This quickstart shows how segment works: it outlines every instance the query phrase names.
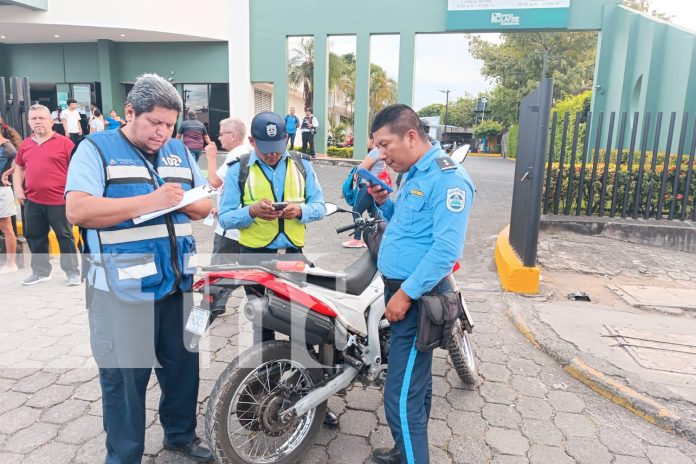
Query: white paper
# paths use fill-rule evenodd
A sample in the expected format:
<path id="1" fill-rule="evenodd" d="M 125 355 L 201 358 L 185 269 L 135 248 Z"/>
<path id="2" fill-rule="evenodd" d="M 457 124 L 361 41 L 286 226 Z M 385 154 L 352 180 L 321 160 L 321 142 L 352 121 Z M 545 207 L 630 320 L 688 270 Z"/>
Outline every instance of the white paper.
<path id="1" fill-rule="evenodd" d="M 181 202 L 173 207 L 152 212 L 133 218 L 134 224 L 139 224 L 189 205 L 199 200 L 215 195 L 218 191 L 210 185 L 205 185 L 203 186 L 197 187 L 190 190 L 186 191 Z"/>

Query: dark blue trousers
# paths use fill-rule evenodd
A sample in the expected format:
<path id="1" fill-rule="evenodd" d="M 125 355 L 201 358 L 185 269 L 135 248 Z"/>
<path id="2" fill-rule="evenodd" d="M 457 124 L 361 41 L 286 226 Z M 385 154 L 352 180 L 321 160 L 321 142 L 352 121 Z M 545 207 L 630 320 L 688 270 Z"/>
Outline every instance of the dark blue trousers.
<path id="1" fill-rule="evenodd" d="M 191 306 L 190 294 L 175 293 L 160 302 L 137 305 L 122 304 L 110 293 L 94 290 L 89 299 L 89 314 L 92 349 L 99 368 L 99 376 L 102 392 L 103 422 L 106 433 L 107 464 L 140 464 L 144 449 L 145 425 L 145 403 L 147 387 L 153 366 L 162 392 L 159 404 L 159 415 L 166 443 L 179 447 L 189 444 L 195 437 L 199 375 L 198 353 L 187 350 L 188 338 L 183 330 Z"/>
<path id="2" fill-rule="evenodd" d="M 418 323 L 419 304 L 416 300 L 407 312 L 404 320 L 391 324 L 391 346 L 389 352 L 387 378 L 384 394 L 385 413 L 393 438 L 401 453 L 402 463 L 413 464 L 429 464 L 428 425 L 432 399 L 432 352 L 420 352 L 416 350 L 415 345 Z M 389 301 L 393 293 L 386 290 L 385 295 L 385 302 Z"/>

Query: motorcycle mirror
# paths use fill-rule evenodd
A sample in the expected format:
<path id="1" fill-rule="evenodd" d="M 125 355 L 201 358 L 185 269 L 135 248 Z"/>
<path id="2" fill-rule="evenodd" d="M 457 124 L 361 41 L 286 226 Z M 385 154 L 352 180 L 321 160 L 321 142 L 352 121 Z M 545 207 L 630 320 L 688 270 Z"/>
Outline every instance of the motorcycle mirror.
<path id="1" fill-rule="evenodd" d="M 325 202 L 326 216 L 331 215 L 337 212 L 350 213 L 352 212 L 349 210 L 344 209 L 333 203 L 329 202 Z"/>
<path id="2" fill-rule="evenodd" d="M 457 149 L 451 154 L 451 158 L 458 164 L 460 164 L 464 162 L 470 150 L 470 144 L 466 144 Z"/>

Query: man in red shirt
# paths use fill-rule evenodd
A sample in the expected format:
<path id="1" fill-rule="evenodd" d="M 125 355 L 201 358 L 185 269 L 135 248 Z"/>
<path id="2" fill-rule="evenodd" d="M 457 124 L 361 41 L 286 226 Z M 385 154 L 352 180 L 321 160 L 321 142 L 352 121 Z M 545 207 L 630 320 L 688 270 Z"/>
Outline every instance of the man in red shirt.
<path id="1" fill-rule="evenodd" d="M 78 262 L 72 228 L 66 217 L 64 197 L 68 166 L 74 145 L 70 139 L 53 131 L 50 110 L 42 105 L 32 105 L 28 113 L 28 121 L 33 133 L 30 137 L 24 140 L 20 146 L 15 161 L 14 183 L 15 196 L 24 207 L 24 233 L 32 253 L 31 264 L 33 274 L 23 281 L 23 285 L 31 285 L 50 280 L 52 267 L 49 261 L 49 227 L 54 230 L 60 249 L 60 266 L 68 275 L 67 286 L 80 285 Z"/>

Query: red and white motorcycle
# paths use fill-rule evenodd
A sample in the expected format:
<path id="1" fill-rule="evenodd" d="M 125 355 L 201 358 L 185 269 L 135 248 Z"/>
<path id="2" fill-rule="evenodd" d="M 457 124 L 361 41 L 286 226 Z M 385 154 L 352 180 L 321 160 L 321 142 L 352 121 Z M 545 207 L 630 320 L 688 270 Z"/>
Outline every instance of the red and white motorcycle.
<path id="1" fill-rule="evenodd" d="M 369 250 L 343 272 L 333 272 L 307 266 L 302 262 L 269 261 L 258 266 L 232 266 L 205 269 L 206 275 L 194 284 L 194 290 L 203 294 L 204 308 L 196 308 L 204 321 L 211 321 L 222 312 L 229 293 L 239 286 L 262 286 L 263 297 L 248 299 L 242 312 L 257 328 L 262 326 L 288 336 L 289 340 L 264 342 L 253 346 L 234 359 L 219 377 L 211 394 L 206 413 L 206 435 L 211 449 L 220 463 L 295 463 L 313 443 L 324 417 L 329 397 L 345 390 L 357 381 L 365 385 L 384 385 L 390 341 L 390 326 L 385 317 L 384 286 L 372 254 Z M 476 383 L 477 376 L 474 353 L 469 338 L 473 322 L 464 302 L 465 313 L 455 323 L 447 347 L 453 365 L 463 383 Z M 379 220 L 356 218 L 353 224 L 336 229 L 338 233 L 360 229 L 371 251 L 379 238 Z M 327 203 L 328 214 L 343 210 Z M 453 289 L 458 289 L 451 274 L 446 280 Z"/>

